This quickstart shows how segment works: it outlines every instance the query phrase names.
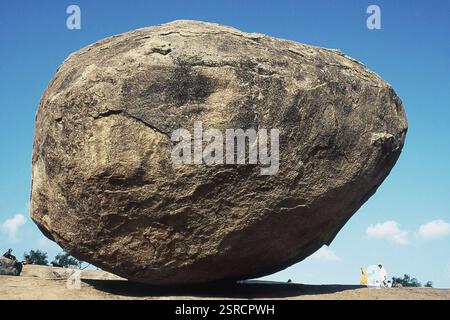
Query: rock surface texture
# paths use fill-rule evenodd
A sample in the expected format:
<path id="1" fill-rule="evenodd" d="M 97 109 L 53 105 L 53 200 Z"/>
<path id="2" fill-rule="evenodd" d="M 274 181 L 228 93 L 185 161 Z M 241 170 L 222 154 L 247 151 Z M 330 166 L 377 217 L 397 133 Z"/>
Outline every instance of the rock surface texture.
<path id="1" fill-rule="evenodd" d="M 130 280 L 159 285 L 193 284 L 226 279 L 242 279 L 270 274 L 303 259 L 331 241 L 346 222 L 373 193 L 386 177 L 400 155 L 407 129 L 406 116 L 400 100 L 390 85 L 356 61 L 338 51 L 315 47 L 258 34 L 241 32 L 233 28 L 193 21 L 176 21 L 168 24 L 140 29 L 102 40 L 74 53 L 62 64 L 43 95 L 37 115 L 33 156 L 32 217 L 46 236 L 58 243 L 72 255 Z M 228 128 L 276 128 L 280 130 L 280 166 L 277 175 L 268 176 L 260 175 L 260 165 L 175 165 L 171 159 L 171 133 L 177 128 L 192 130 L 194 121 L 203 121 L 203 131 L 213 127 L 223 131 Z"/>
<path id="2" fill-rule="evenodd" d="M 16 261 L 0 256 L 0 275 L 4 275 L 19 276 L 21 272 L 22 268 L 22 264 L 20 262 Z"/>

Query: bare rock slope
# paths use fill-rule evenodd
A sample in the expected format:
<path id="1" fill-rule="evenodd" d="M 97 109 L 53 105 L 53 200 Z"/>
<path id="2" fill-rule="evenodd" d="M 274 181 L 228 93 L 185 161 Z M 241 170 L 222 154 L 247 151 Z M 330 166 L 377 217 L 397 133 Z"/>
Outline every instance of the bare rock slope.
<path id="1" fill-rule="evenodd" d="M 229 27 L 193 21 L 176 21 L 171 23 L 140 29 L 105 39 L 73 53 L 60 67 L 43 95 L 37 115 L 33 156 L 32 217 L 46 236 L 55 241 L 76 257 L 131 280 L 160 285 L 188 284 L 227 279 L 240 279 L 265 275 L 277 271 L 303 259 L 325 244 L 329 244 L 343 225 L 376 190 L 394 165 L 402 149 L 407 128 L 406 116 L 400 100 L 390 85 L 356 61 L 335 50 L 324 49 L 258 34 L 245 33 Z M 260 174 L 260 165 L 175 165 L 171 159 L 171 133 L 177 128 L 192 130 L 194 121 L 202 121 L 204 130 L 215 128 L 223 132 L 226 128 L 276 128 L 280 130 L 280 165 L 278 173 L 272 176 Z"/>
<path id="2" fill-rule="evenodd" d="M 29 265 L 25 265 L 21 276 L 0 276 L 0 300 L 76 300 L 82 299 L 97 300 L 116 300 L 143 299 L 147 300 L 176 299 L 190 300 L 207 299 L 255 299 L 344 300 L 419 300 L 423 299 L 436 300 L 450 300 L 450 289 L 418 288 L 407 287 L 397 288 L 371 289 L 355 285 L 312 285 L 293 283 L 254 281 L 235 283 L 193 286 L 180 288 L 151 286 L 143 284 L 132 283 L 106 272 L 99 270 L 85 270 L 81 271 L 79 283 L 76 287 L 70 279 L 76 271 L 59 268 Z"/>

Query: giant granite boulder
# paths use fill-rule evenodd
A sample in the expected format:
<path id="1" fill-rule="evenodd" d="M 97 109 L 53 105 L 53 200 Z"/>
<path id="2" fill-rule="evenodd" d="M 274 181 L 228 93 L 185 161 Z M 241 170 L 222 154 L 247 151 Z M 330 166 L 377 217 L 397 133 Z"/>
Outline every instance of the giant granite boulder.
<path id="1" fill-rule="evenodd" d="M 131 280 L 160 285 L 192 284 L 228 279 L 243 279 L 267 275 L 300 261 L 331 241 L 348 220 L 375 191 L 391 170 L 400 154 L 407 129 L 406 116 L 400 100 L 390 85 L 360 63 L 336 50 L 325 49 L 208 23 L 189 21 L 177 21 L 170 23 L 136 30 L 99 41 L 74 53 L 62 64 L 43 95 L 37 115 L 33 154 L 32 217 L 44 234 L 76 257 Z M 279 171 L 272 175 L 261 175 L 261 164 L 243 165 L 190 165 L 174 163 L 170 157 L 174 144 L 170 135 L 178 128 L 192 129 L 196 121 L 202 121 L 204 131 L 213 127 L 223 132 L 228 128 L 279 128 Z"/>

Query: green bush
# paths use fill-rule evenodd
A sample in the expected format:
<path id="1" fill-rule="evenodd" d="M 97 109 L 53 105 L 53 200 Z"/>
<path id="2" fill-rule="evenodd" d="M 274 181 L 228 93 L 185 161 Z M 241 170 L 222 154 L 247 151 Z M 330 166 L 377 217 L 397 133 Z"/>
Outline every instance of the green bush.
<path id="1" fill-rule="evenodd" d="M 392 277 L 392 282 L 393 286 L 397 286 L 399 284 L 404 287 L 422 287 L 422 284 L 415 278 L 407 274 L 405 274 L 402 278 L 398 277 Z M 432 281 L 428 281 L 425 285 L 425 287 L 432 287 L 433 285 Z"/>
<path id="2" fill-rule="evenodd" d="M 66 252 L 62 252 L 55 256 L 53 263 L 59 266 L 66 267 L 73 266 L 77 266 L 78 268 L 82 268 L 81 267 L 82 262 L 71 256 L 67 253 Z"/>
<path id="3" fill-rule="evenodd" d="M 27 255 L 31 264 L 40 265 L 48 265 L 47 253 L 39 250 L 30 250 L 29 253 L 24 252 L 24 257 Z"/>

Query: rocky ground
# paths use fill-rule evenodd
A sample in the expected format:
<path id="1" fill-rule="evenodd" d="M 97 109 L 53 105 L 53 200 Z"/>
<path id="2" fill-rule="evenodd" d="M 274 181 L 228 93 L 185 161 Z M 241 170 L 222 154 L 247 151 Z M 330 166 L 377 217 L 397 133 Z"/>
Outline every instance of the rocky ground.
<path id="1" fill-rule="evenodd" d="M 81 274 L 81 289 L 68 289 L 68 279 L 72 274 L 72 270 L 51 267 L 26 265 L 20 277 L 8 276 L 0 276 L 0 299 L 6 300 L 37 299 L 51 300 L 74 299 L 207 299 L 239 298 L 246 299 L 268 298 L 279 299 L 327 299 L 336 300 L 359 299 L 381 300 L 404 299 L 450 299 L 450 289 L 407 288 L 371 289 L 348 285 L 310 285 L 290 283 L 263 282 L 232 284 L 203 287 L 193 287 L 182 289 L 170 289 L 131 283 L 112 274 L 102 271 L 84 270 Z"/>

